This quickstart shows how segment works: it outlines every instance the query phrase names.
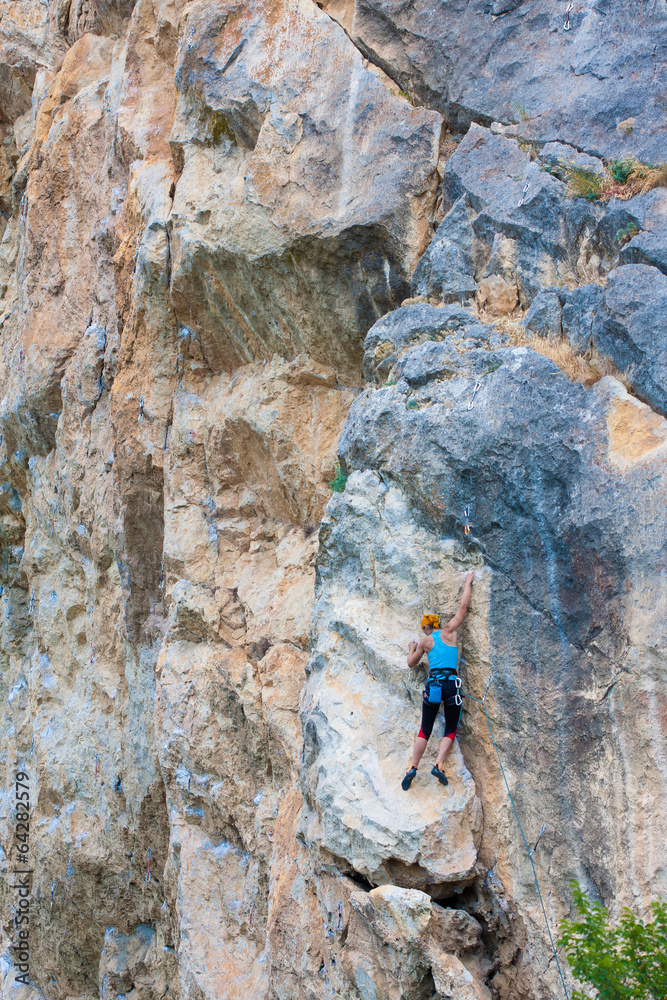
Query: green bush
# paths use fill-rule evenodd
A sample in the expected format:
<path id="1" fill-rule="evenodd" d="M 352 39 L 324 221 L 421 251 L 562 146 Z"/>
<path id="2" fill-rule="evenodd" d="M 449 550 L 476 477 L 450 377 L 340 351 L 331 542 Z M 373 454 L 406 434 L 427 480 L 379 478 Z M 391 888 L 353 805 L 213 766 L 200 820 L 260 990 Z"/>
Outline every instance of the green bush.
<path id="1" fill-rule="evenodd" d="M 335 462 L 335 474 L 334 478 L 329 484 L 332 492 L 344 492 L 348 476 L 347 478 L 341 470 L 340 462 Z"/>
<path id="2" fill-rule="evenodd" d="M 608 168 L 615 182 L 621 184 L 626 184 L 638 165 L 638 161 L 633 157 L 629 157 L 624 159 L 616 159 L 609 161 Z"/>
<path id="3" fill-rule="evenodd" d="M 641 231 L 639 227 L 635 224 L 630 224 L 626 227 L 618 230 L 615 237 L 615 241 L 623 246 Z"/>
<path id="4" fill-rule="evenodd" d="M 601 177 L 593 171 L 582 168 L 571 166 L 567 166 L 565 171 L 571 194 L 575 196 L 582 197 L 590 201 L 599 200 L 603 192 L 603 181 Z"/>
<path id="5" fill-rule="evenodd" d="M 571 1000 L 642 1000 L 663 1000 L 667 995 L 667 902 L 653 902 L 652 908 L 653 921 L 644 923 L 626 907 L 615 927 L 610 922 L 608 912 L 601 904 L 590 900 L 575 881 L 572 885 L 574 902 L 581 919 L 561 921 L 559 944 L 565 951 L 569 964 L 576 979 L 591 988 L 593 992 L 574 991 Z"/>

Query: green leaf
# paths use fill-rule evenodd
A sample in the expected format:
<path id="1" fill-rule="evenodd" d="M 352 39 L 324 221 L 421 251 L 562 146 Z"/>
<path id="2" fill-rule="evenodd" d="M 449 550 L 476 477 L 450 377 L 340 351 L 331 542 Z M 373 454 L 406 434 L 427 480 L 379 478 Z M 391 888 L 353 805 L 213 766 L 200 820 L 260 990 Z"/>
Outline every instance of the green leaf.
<path id="1" fill-rule="evenodd" d="M 599 903 L 590 900 L 576 882 L 571 885 L 575 907 L 580 917 L 576 920 L 563 920 L 560 925 L 559 945 L 564 949 L 569 964 L 576 979 L 591 988 L 593 992 L 574 991 L 572 1000 L 656 1000 L 667 998 L 667 903 L 654 901 L 651 908 L 653 920 L 645 923 L 625 907 L 615 926 L 611 924 L 607 910 Z"/>

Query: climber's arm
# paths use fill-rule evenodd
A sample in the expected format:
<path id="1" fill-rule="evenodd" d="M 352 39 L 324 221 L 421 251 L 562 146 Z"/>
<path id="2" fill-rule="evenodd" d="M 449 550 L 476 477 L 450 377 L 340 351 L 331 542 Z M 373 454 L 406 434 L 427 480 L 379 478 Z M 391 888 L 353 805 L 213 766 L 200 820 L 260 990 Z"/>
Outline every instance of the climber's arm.
<path id="1" fill-rule="evenodd" d="M 450 633 L 456 631 L 463 621 L 469 609 L 471 601 L 472 584 L 475 575 L 475 571 L 469 571 L 466 576 L 463 591 L 457 612 L 451 620 L 446 625 L 442 631 Z"/>
<path id="2" fill-rule="evenodd" d="M 425 638 L 418 643 L 412 642 L 409 645 L 409 651 L 407 659 L 408 667 L 413 668 L 417 666 L 426 651 L 425 646 Z"/>

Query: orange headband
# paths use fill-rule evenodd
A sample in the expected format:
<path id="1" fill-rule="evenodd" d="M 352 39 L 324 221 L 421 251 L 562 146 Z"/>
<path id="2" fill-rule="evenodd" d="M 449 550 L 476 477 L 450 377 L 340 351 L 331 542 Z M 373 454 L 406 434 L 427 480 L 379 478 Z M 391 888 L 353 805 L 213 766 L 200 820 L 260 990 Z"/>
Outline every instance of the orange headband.
<path id="1" fill-rule="evenodd" d="M 421 626 L 423 628 L 427 626 L 436 629 L 439 627 L 439 614 L 425 614 L 422 619 Z"/>

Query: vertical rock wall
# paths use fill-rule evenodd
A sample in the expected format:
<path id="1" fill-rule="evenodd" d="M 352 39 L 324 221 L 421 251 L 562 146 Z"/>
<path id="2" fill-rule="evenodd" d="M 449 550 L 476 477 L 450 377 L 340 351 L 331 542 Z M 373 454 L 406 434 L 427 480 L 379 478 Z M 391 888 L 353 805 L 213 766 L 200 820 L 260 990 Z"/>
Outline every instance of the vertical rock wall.
<path id="1" fill-rule="evenodd" d="M 495 8 L 410 5 L 294 0 L 0 1 L 0 660 L 2 760 L 0 942 L 3 997 L 272 998 L 552 998 L 560 989 L 536 892 L 482 713 L 470 703 L 443 790 L 423 773 L 407 797 L 398 785 L 418 722 L 422 674 L 405 668 L 405 651 L 424 609 L 454 610 L 464 569 L 480 570 L 463 642 L 466 687 L 487 700 L 511 788 L 530 837 L 548 826 L 535 857 L 551 927 L 569 911 L 568 881 L 574 876 L 606 902 L 643 909 L 664 887 L 665 793 L 664 550 L 666 200 L 664 188 L 605 205 L 567 197 L 561 157 L 634 155 L 657 159 L 663 63 L 636 38 L 640 69 L 610 103 L 608 79 L 624 79 L 626 59 L 596 39 L 599 18 L 627 22 L 627 2 L 574 12 L 571 30 L 527 0 Z M 13 868 L 17 857 L 13 781 L 18 770 L 30 775 L 30 982 L 19 969 Z M 500 313 L 580 352 L 602 351 L 615 375 L 585 389 L 532 349 L 512 346 Z M 539 84 L 516 54 L 527 34 L 573 50 L 545 63 Z M 659 34 L 663 12 L 642 7 L 640 30 Z M 564 89 L 567 113 L 542 107 L 554 88 Z M 330 496 L 338 458 L 346 491 Z"/>

